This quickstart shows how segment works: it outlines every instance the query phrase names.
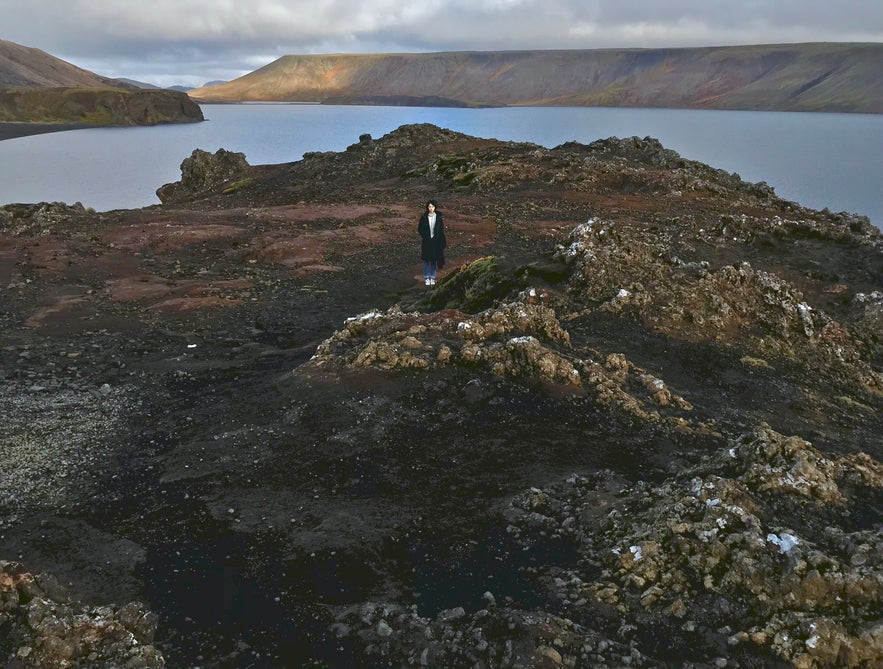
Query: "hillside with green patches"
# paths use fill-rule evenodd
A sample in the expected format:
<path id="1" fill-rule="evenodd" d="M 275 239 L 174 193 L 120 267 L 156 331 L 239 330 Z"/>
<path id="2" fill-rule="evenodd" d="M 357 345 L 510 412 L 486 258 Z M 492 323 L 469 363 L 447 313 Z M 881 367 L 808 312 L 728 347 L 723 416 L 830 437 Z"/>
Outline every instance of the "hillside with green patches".
<path id="1" fill-rule="evenodd" d="M 883 113 L 883 43 L 808 43 L 800 44 L 693 48 L 467 52 L 382 54 L 288 55 L 233 81 L 190 91 L 191 98 L 205 102 L 257 101 L 324 102 L 328 103 L 437 105 L 440 99 L 450 106 L 596 106 Z"/>
<path id="2" fill-rule="evenodd" d="M 65 87 L 40 88 L 35 87 L 0 88 L 0 122 L 55 123 L 93 124 L 97 126 L 121 126 L 154 125 L 162 123 L 203 121 L 204 117 L 199 106 L 185 94 L 177 91 L 105 88 Z"/>

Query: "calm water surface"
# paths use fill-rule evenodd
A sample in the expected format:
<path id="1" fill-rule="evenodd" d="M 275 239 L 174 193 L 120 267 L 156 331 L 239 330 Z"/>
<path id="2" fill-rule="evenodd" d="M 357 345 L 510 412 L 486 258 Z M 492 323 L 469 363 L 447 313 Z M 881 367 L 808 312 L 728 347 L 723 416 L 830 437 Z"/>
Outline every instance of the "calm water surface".
<path id="1" fill-rule="evenodd" d="M 247 104 L 203 106 L 207 123 L 131 128 L 100 128 L 43 134 L 0 142 L 0 203 L 52 201 L 79 202 L 97 209 L 134 208 L 158 203 L 156 188 L 180 178 L 180 163 L 196 148 L 214 152 L 220 148 L 244 152 L 251 165 L 298 161 L 306 151 L 341 151 L 366 132 L 377 138 L 405 123 L 430 123 L 476 136 L 537 143 L 550 148 L 571 140 L 586 143 L 605 137 L 652 136 L 687 158 L 740 174 L 746 181 L 767 181 L 781 197 L 818 209 L 855 212 L 869 216 L 878 227 L 883 226 L 883 115 L 594 108 L 546 108 L 456 109 L 444 108 Z"/>

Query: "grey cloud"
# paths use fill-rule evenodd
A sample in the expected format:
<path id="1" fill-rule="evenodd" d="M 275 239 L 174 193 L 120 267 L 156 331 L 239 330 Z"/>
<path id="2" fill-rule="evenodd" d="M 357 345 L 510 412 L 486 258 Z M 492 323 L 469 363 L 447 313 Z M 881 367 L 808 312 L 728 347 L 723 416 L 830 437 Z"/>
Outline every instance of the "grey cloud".
<path id="1" fill-rule="evenodd" d="M 107 76 L 152 77 L 164 86 L 169 78 L 192 77 L 187 83 L 239 76 L 287 53 L 349 52 L 688 46 L 807 41 L 883 41 L 883 2 L 864 0 L 776 0 L 519 0 L 161 0 L 0 0 L 1 38 L 36 47 Z"/>

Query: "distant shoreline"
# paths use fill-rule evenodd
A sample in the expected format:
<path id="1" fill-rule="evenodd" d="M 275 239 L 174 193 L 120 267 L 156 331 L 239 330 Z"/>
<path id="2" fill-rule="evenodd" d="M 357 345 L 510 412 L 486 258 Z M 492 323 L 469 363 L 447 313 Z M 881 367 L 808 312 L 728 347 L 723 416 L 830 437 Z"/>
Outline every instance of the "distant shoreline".
<path id="1" fill-rule="evenodd" d="M 91 128 L 97 127 L 89 124 L 43 123 L 8 122 L 6 123 L 0 123 L 0 141 L 5 140 L 52 132 Z"/>

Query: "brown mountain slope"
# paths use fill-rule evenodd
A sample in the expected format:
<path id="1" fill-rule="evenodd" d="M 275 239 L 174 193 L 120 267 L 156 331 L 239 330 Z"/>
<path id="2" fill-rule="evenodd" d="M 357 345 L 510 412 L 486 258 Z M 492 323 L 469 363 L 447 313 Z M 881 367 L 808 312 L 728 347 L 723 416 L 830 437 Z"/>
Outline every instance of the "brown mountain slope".
<path id="1" fill-rule="evenodd" d="M 0 40 L 0 87 L 21 86 L 35 87 L 84 86 L 88 87 L 125 86 L 122 82 L 95 74 L 51 55 L 39 49 L 24 46 L 8 41 Z"/>
<path id="2" fill-rule="evenodd" d="M 842 44 L 814 43 L 804 44 L 671 49 L 632 49 L 482 52 L 451 52 L 416 54 L 385 54 L 285 56 L 262 68 L 229 83 L 191 90 L 190 97 L 206 102 L 244 100 L 392 104 L 410 103 L 431 97 L 455 104 L 502 106 L 517 105 L 609 106 L 862 112 L 883 114 L 883 44 Z"/>
<path id="3" fill-rule="evenodd" d="M 121 126 L 152 125 L 160 123 L 200 121 L 205 119 L 197 104 L 181 92 L 140 88 L 122 80 L 107 78 L 83 69 L 40 50 L 0 39 L 0 123 L 30 124 L 77 124 Z"/>

